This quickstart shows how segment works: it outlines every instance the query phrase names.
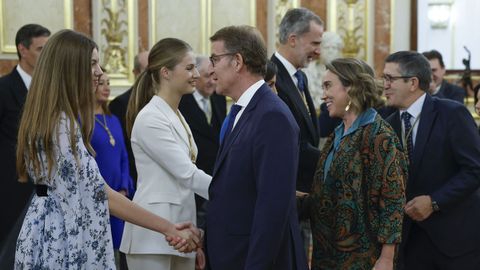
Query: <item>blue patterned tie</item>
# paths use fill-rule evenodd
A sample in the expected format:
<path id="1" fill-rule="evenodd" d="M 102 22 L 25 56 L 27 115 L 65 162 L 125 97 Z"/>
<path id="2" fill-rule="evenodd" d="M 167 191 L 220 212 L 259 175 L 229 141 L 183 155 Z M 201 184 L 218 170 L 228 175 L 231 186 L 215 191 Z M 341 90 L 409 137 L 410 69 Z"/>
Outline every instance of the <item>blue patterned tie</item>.
<path id="1" fill-rule="evenodd" d="M 298 83 L 297 86 L 299 90 L 303 93 L 305 89 L 305 79 L 303 74 L 300 70 L 296 70 L 298 71 L 293 75 L 297 78 Z"/>
<path id="2" fill-rule="evenodd" d="M 224 143 L 223 142 L 230 133 L 233 127 L 233 125 L 235 121 L 236 116 L 240 110 L 241 110 L 242 106 L 234 104 L 231 107 L 230 113 L 227 115 L 222 125 L 220 133 L 220 144 Z"/>
<path id="3" fill-rule="evenodd" d="M 401 114 L 401 115 L 405 128 L 406 144 L 408 153 L 408 157 L 409 161 L 411 161 L 413 157 L 413 141 L 412 134 L 413 134 L 411 122 L 410 120 L 411 120 L 412 115 L 411 115 L 406 111 Z"/>

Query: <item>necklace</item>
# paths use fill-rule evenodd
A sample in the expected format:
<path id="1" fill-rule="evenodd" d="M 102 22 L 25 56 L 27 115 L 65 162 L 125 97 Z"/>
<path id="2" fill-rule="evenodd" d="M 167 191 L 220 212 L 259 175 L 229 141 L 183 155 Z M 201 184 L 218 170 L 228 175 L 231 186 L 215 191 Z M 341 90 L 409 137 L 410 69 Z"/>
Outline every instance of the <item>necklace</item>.
<path id="1" fill-rule="evenodd" d="M 103 123 L 97 118 L 95 116 L 95 121 L 101 125 L 106 131 L 109 137 L 109 141 L 113 148 L 115 145 L 115 140 L 110 130 L 107 125 L 105 114 L 102 114 L 103 118 Z"/>
<path id="2" fill-rule="evenodd" d="M 185 130 L 186 131 L 189 143 L 189 153 L 191 161 L 195 164 L 196 162 L 196 155 L 193 150 L 192 136 L 190 132 L 188 131 L 187 127 L 178 111 L 178 109 L 176 112 L 177 116 L 180 120 L 181 123 Z"/>

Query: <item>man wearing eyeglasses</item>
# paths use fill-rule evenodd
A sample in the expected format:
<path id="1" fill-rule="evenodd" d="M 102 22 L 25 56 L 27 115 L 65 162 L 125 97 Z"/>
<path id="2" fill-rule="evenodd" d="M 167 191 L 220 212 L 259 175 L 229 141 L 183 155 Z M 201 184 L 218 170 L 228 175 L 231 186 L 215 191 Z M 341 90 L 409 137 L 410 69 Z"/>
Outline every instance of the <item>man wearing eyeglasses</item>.
<path id="1" fill-rule="evenodd" d="M 320 56 L 320 45 L 324 28 L 322 20 L 313 12 L 305 8 L 296 8 L 288 11 L 283 18 L 279 27 L 279 44 L 278 51 L 270 58 L 278 66 L 276 86 L 278 91 L 278 95 L 287 105 L 294 116 L 297 123 L 300 128 L 299 163 L 296 189 L 300 191 L 309 193 L 319 157 L 319 130 L 317 121 L 316 110 L 308 88 L 308 84 L 305 73 L 301 69 L 307 67 L 310 62 Z"/>
<path id="2" fill-rule="evenodd" d="M 387 104 L 399 110 L 387 118 L 401 140 L 408 155 L 409 165 L 409 174 L 406 190 L 407 203 L 405 207 L 405 216 L 400 253 L 399 269 L 417 270 L 443 269 L 447 270 L 462 269 L 480 269 L 480 189 L 480 141 L 474 120 L 468 110 L 461 104 L 450 100 L 433 97 L 427 94 L 431 78 L 431 69 L 428 61 L 423 55 L 416 52 L 401 51 L 387 57 L 383 73 L 384 88 Z"/>
<path id="3" fill-rule="evenodd" d="M 266 69 L 267 51 L 262 37 L 258 30 L 250 26 L 231 26 L 220 29 L 210 38 L 212 45 L 211 67 L 217 93 L 231 97 L 234 102 L 220 132 L 220 148 L 215 165 L 209 190 L 209 199 L 206 229 L 206 243 L 207 269 L 216 270 L 270 269 L 283 270 L 304 270 L 308 268 L 301 240 L 296 208 L 295 187 L 297 171 L 299 130 L 294 118 L 286 105 L 268 86 L 263 79 Z"/>

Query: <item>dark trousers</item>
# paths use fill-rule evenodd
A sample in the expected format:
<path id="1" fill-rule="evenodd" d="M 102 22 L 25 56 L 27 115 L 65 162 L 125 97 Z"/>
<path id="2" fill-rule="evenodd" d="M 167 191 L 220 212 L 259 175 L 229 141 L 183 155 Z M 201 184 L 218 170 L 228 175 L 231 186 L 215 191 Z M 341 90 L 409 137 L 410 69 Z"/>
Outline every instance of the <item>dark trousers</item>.
<path id="1" fill-rule="evenodd" d="M 404 270 L 410 270 L 480 270 L 480 247 L 473 251 L 457 257 L 449 257 L 442 253 L 433 243 L 430 238 L 424 230 L 418 226 L 414 224 L 411 229 L 407 242 L 404 249 Z"/>

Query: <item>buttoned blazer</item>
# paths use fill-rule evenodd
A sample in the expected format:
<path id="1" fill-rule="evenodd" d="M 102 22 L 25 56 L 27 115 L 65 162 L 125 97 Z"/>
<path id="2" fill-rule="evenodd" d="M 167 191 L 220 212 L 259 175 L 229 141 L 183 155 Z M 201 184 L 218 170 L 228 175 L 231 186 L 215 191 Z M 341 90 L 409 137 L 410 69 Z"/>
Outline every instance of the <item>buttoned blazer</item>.
<path id="1" fill-rule="evenodd" d="M 267 85 L 263 84 L 253 96 L 232 131 L 227 137 L 220 148 L 214 170 L 212 183 L 209 190 L 210 198 L 208 209 L 206 232 L 206 247 L 208 264 L 213 269 L 227 269 L 231 270 L 250 269 L 273 269 L 282 270 L 296 269 L 300 270 L 307 269 L 307 265 L 300 233 L 296 208 L 295 185 L 298 156 L 298 127 L 291 113 L 286 106 L 271 90 Z"/>
<path id="2" fill-rule="evenodd" d="M 480 236 L 478 229 L 480 225 L 480 139 L 476 125 L 469 111 L 461 104 L 450 100 L 437 98 L 427 95 L 421 111 L 413 154 L 409 167 L 409 175 L 406 187 L 407 202 L 417 196 L 422 195 L 429 195 L 439 204 L 440 212 L 435 212 L 423 222 L 418 222 L 419 226 L 424 229 L 438 249 L 448 256 L 458 256 L 479 248 Z M 401 139 L 401 124 L 398 110 L 387 118 L 387 119 Z M 402 240 L 408 240 L 411 226 L 414 221 L 405 214 L 405 219 Z"/>
<path id="3" fill-rule="evenodd" d="M 1 175 L 0 204 L 4 206 L 2 212 L 2 219 L 0 222 L 0 243 L 10 231 L 26 205 L 33 190 L 33 185 L 30 183 L 19 183 L 16 168 L 16 150 L 18 130 L 21 116 L 27 93 L 27 89 L 15 66 L 10 73 L 0 78 L 0 171 Z"/>
<path id="4" fill-rule="evenodd" d="M 276 86 L 278 95 L 286 104 L 292 113 L 300 129 L 300 143 L 299 164 L 297 182 L 297 189 L 306 192 L 310 190 L 320 153 L 318 148 L 319 142 L 319 133 L 318 122 L 314 105 L 308 87 L 308 82 L 305 83 L 306 87 L 304 92 L 307 105 L 306 105 L 290 75 L 279 59 L 274 54 L 270 59 L 277 65 Z M 305 80 L 307 78 L 304 73 Z"/>
<path id="5" fill-rule="evenodd" d="M 148 210 L 174 223 L 189 221 L 196 224 L 196 215 L 194 193 L 208 199 L 208 188 L 212 178 L 194 165 L 190 158 L 190 147 L 196 155 L 197 148 L 192 137 L 190 145 L 189 138 L 191 132 L 187 124 L 183 125 L 180 118 L 185 121 L 180 113 L 176 113 L 161 97 L 154 96 L 151 100 L 139 113 L 134 123 L 131 140 L 132 148 L 135 158 L 138 175 L 137 188 L 133 201 Z M 131 254 L 172 254 L 187 257 L 193 257 L 193 254 L 183 254 L 176 251 L 166 243 L 163 235 L 126 222 L 120 251 Z"/>

